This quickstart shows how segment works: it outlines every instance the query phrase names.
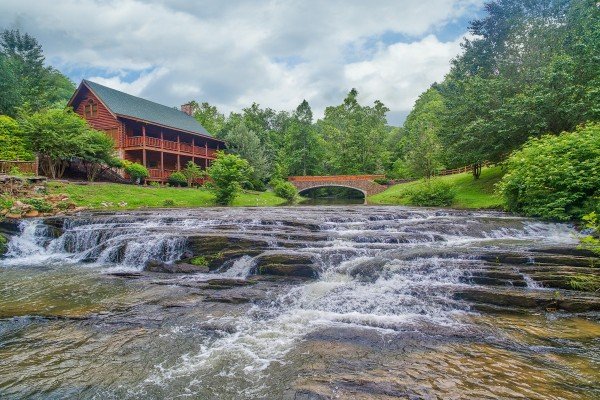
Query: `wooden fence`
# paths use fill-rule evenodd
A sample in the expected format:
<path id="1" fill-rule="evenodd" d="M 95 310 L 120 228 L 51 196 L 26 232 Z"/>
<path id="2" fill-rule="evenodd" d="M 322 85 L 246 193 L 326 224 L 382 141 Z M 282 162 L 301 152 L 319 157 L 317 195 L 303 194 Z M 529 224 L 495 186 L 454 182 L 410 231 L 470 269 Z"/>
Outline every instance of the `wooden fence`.
<path id="1" fill-rule="evenodd" d="M 32 174 L 36 175 L 38 174 L 37 161 L 18 161 L 0 160 L 0 173 L 4 174 L 8 174 L 16 168 L 22 173 L 28 174 Z"/>

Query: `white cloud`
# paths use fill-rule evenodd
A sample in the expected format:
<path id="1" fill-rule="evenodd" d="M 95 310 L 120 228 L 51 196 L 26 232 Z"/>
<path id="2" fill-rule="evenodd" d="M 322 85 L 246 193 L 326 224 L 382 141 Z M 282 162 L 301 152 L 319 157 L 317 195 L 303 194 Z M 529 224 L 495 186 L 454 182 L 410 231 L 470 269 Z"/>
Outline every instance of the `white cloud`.
<path id="1" fill-rule="evenodd" d="M 34 35 L 43 44 L 48 60 L 56 67 L 73 76 L 86 72 L 86 76 L 104 84 L 169 105 L 178 105 L 192 98 L 217 105 L 225 111 L 238 110 L 254 101 L 275 109 L 291 109 L 306 97 L 318 116 L 327 105 L 339 104 L 349 89 L 356 86 L 364 100 L 381 99 L 395 113 L 406 113 L 420 92 L 426 89 L 432 81 L 441 79 L 448 68 L 448 62 L 459 50 L 459 39 L 444 43 L 429 34 L 447 23 L 470 13 L 481 6 L 482 0 L 397 0 L 365 1 L 354 0 L 256 1 L 237 1 L 131 0 L 125 1 L 63 0 L 43 2 L 31 0 L 3 0 L 0 4 L 0 27 L 17 27 Z M 411 43 L 392 43 L 381 39 L 387 33 L 398 34 Z M 287 63 L 280 60 L 295 60 Z"/>
<path id="2" fill-rule="evenodd" d="M 436 81 L 441 81 L 449 69 L 449 60 L 459 53 L 461 38 L 454 41 L 444 43 L 439 41 L 435 36 L 429 35 L 421 40 L 410 43 L 397 43 L 386 47 L 377 53 L 371 60 L 353 63 L 345 66 L 345 80 L 358 89 L 362 100 L 372 101 L 379 99 L 388 105 L 392 105 L 395 110 L 407 110 L 411 109 L 417 97 L 432 83 Z"/>

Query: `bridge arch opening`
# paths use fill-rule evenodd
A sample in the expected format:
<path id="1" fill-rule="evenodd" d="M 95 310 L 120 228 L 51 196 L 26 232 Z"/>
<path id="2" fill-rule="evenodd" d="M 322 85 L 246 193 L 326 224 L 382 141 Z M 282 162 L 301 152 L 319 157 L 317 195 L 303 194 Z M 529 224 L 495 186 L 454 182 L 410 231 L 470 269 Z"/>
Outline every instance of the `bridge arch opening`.
<path id="1" fill-rule="evenodd" d="M 361 189 L 348 186 L 331 184 L 325 185 L 318 185 L 303 189 L 299 191 L 300 196 L 304 197 L 306 199 L 301 203 L 306 204 L 365 204 L 367 195 L 365 191 Z"/>

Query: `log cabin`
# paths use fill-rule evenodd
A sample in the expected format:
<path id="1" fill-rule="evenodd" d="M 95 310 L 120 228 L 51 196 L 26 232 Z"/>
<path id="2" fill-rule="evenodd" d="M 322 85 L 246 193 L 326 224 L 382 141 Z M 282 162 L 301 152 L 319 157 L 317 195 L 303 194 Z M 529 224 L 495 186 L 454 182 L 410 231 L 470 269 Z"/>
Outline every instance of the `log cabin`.
<path id="1" fill-rule="evenodd" d="M 139 163 L 145 166 L 150 174 L 148 181 L 165 182 L 173 172 L 181 170 L 190 160 L 204 169 L 208 168 L 215 157 L 216 150 L 224 149 L 225 143 L 221 140 L 215 138 L 191 115 L 193 110 L 190 104 L 182 105 L 180 110 L 137 97 L 87 80 L 83 80 L 69 101 L 68 106 L 85 119 L 91 127 L 104 132 L 114 140 L 117 153 L 121 159 Z"/>

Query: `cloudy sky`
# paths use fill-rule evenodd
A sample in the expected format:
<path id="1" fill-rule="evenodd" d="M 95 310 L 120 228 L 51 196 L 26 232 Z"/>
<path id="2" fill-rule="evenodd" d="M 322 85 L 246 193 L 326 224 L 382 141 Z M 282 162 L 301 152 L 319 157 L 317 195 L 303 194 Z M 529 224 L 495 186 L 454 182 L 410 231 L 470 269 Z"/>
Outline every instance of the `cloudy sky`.
<path id="1" fill-rule="evenodd" d="M 392 125 L 401 124 L 419 94 L 448 72 L 450 60 L 460 52 L 460 43 L 467 31 L 468 22 L 481 14 L 483 0 L 297 0 L 245 1 L 147 0 L 115 1 L 88 0 L 0 0 L 0 28 L 16 28 L 34 35 L 43 46 L 48 62 L 78 83 L 83 77 L 167 105 L 179 105 L 191 99 L 216 105 L 224 112 L 240 110 L 253 102 L 279 110 L 292 110 L 305 98 L 309 101 L 316 115 L 321 116 L 325 106 L 339 104 L 352 87 L 358 89 L 361 103 L 370 103 L 380 98 L 391 110 L 387 118 Z"/>

